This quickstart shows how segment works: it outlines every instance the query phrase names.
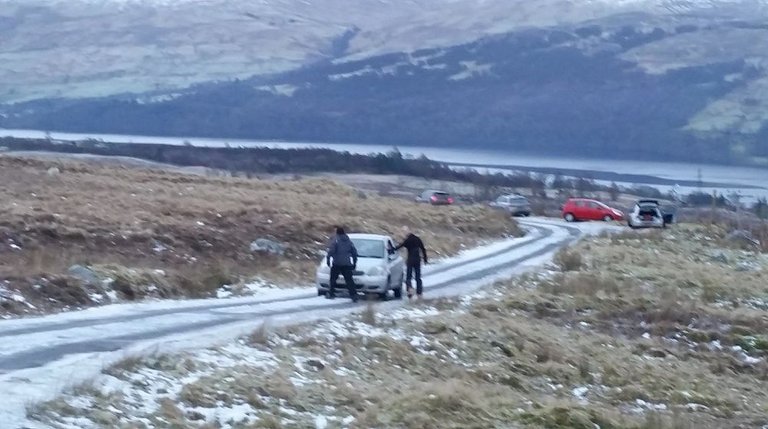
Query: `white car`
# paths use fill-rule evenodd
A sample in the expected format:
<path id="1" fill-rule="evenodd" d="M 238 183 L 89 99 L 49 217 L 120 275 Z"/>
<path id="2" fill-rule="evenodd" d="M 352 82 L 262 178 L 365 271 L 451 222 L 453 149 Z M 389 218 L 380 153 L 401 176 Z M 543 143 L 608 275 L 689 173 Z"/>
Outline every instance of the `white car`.
<path id="1" fill-rule="evenodd" d="M 399 253 L 393 251 L 394 245 L 392 239 L 386 235 L 368 234 L 356 234 L 347 234 L 358 251 L 358 259 L 356 269 L 353 274 L 355 284 L 358 292 L 378 294 L 380 298 L 387 299 L 389 290 L 393 290 L 395 298 L 400 299 L 402 295 L 404 272 L 404 260 Z M 316 278 L 317 291 L 319 296 L 326 295 L 329 290 L 330 278 L 330 269 L 326 264 L 325 256 L 317 267 Z M 339 275 L 336 288 L 336 294 L 345 294 L 347 290 L 343 277 Z"/>
<path id="2" fill-rule="evenodd" d="M 665 217 L 661 210 L 661 206 L 657 200 L 638 200 L 629 214 L 627 220 L 629 228 L 662 228 L 666 227 L 666 222 Z"/>

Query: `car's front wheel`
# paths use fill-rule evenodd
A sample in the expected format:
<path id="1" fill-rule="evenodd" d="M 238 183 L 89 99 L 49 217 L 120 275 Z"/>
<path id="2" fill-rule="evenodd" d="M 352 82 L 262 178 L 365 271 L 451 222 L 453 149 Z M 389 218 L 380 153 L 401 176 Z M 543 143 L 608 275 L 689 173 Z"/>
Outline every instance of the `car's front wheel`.
<path id="1" fill-rule="evenodd" d="M 403 277 L 401 274 L 399 281 L 393 290 L 395 300 L 396 299 L 402 299 L 403 287 Z"/>
<path id="2" fill-rule="evenodd" d="M 610 215 L 606 215 L 603 217 L 603 221 L 608 222 L 613 221 L 613 219 Z"/>
<path id="3" fill-rule="evenodd" d="M 394 298 L 397 299 L 402 299 L 403 288 L 401 286 L 395 289 L 394 290 Z"/>
<path id="4" fill-rule="evenodd" d="M 385 286 L 382 292 L 377 293 L 378 298 L 383 301 L 389 300 L 388 299 L 389 295 L 388 294 L 392 284 L 391 281 L 391 275 L 387 277 L 387 278 Z"/>

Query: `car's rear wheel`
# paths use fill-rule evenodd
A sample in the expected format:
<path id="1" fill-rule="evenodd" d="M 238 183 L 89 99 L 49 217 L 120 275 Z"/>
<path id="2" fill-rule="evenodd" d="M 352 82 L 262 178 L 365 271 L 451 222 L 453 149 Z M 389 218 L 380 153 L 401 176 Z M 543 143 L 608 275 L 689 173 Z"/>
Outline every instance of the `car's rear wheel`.
<path id="1" fill-rule="evenodd" d="M 613 220 L 613 218 L 609 215 L 605 215 L 602 220 L 606 222 L 614 221 Z"/>
<path id="2" fill-rule="evenodd" d="M 317 291 L 317 295 L 320 296 L 325 296 L 326 294 L 326 292 L 322 290 L 318 289 Z"/>
<path id="3" fill-rule="evenodd" d="M 576 220 L 574 215 L 571 213 L 567 213 L 564 215 L 564 219 L 568 222 L 573 222 Z"/>

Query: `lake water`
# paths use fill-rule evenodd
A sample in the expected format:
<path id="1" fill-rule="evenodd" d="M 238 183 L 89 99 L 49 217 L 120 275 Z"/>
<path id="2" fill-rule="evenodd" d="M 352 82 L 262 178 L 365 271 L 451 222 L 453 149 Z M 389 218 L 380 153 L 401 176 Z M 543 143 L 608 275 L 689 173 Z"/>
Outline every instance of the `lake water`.
<path id="1" fill-rule="evenodd" d="M 497 151 L 425 147 L 401 146 L 398 150 L 405 155 L 416 156 L 424 155 L 431 159 L 444 162 L 500 166 L 505 165 L 514 166 L 585 170 L 654 176 L 665 179 L 697 181 L 700 170 L 702 182 L 734 184 L 725 188 L 703 188 L 708 192 L 717 191 L 725 194 L 739 192 L 745 202 L 751 202 L 760 197 L 768 197 L 768 169 L 685 163 L 675 163 L 547 156 L 526 155 Z M 220 147 L 229 146 L 287 148 L 324 148 L 366 154 L 392 151 L 393 147 L 382 145 L 343 144 L 222 139 L 183 137 L 166 137 L 99 134 L 65 133 L 28 130 L 0 129 L 0 137 L 7 136 L 22 138 L 44 138 L 48 136 L 56 140 L 73 141 L 91 138 L 116 143 L 148 143 L 182 145 L 187 143 L 197 146 Z M 506 172 L 512 170 L 501 168 L 477 168 L 482 171 L 494 172 L 499 171 Z M 696 187 L 685 186 L 678 188 L 684 193 L 695 191 Z M 673 187 L 653 185 L 665 191 Z M 641 185 L 645 183 L 625 183 L 621 185 Z"/>

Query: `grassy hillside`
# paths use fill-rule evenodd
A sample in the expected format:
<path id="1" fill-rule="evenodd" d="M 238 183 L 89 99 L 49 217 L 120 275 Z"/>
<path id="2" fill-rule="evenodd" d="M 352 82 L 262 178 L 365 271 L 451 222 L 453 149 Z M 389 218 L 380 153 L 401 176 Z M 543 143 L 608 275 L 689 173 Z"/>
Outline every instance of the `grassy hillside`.
<path id="1" fill-rule="evenodd" d="M 345 225 L 349 230 L 391 234 L 397 238 L 403 224 L 420 231 L 435 258 L 448 255 L 484 240 L 520 233 L 514 221 L 491 209 L 478 206 L 434 207 L 390 198 L 369 198 L 351 188 L 329 180 L 305 180 L 271 181 L 193 176 L 159 170 L 91 165 L 72 162 L 52 162 L 2 156 L 0 160 L 0 199 L 4 202 L 0 210 L 0 314 L 20 314 L 86 307 L 121 300 L 137 300 L 146 297 L 212 297 L 220 286 L 255 278 L 287 284 L 309 285 L 321 252 L 336 224 Z M 251 250 L 250 243 L 263 237 L 285 246 L 283 255 Z M 75 263 L 90 268 L 94 279 L 87 281 L 69 270 Z M 5 299 L 15 293 L 21 294 L 26 300 Z"/>

